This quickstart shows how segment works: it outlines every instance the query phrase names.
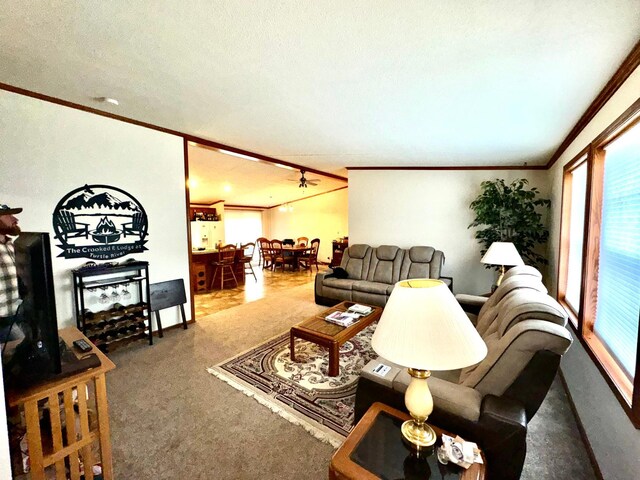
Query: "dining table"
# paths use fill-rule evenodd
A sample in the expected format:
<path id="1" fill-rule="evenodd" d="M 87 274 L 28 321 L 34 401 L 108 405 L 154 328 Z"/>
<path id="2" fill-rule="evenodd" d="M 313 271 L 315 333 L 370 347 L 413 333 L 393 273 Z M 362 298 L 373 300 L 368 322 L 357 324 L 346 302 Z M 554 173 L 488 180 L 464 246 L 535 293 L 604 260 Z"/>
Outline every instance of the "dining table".
<path id="1" fill-rule="evenodd" d="M 294 255 L 294 267 L 299 270 L 298 260 L 303 254 L 312 250 L 312 246 L 300 245 L 283 245 L 282 249 L 283 255 L 288 252 Z"/>

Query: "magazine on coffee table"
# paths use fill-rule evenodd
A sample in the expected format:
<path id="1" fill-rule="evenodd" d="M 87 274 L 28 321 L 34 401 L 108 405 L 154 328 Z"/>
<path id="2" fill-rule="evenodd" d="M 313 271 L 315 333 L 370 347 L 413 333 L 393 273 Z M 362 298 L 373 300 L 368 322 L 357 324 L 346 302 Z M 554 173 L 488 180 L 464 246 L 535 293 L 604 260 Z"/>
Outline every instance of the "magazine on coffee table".
<path id="1" fill-rule="evenodd" d="M 362 316 L 365 316 L 369 314 L 374 310 L 373 307 L 368 306 L 359 304 L 355 304 L 351 306 L 350 306 L 347 311 L 349 313 L 354 313 L 358 314 Z"/>
<path id="2" fill-rule="evenodd" d="M 325 317 L 326 321 L 345 327 L 352 325 L 360 319 L 361 315 L 356 313 L 344 312 L 340 311 L 336 311 Z"/>

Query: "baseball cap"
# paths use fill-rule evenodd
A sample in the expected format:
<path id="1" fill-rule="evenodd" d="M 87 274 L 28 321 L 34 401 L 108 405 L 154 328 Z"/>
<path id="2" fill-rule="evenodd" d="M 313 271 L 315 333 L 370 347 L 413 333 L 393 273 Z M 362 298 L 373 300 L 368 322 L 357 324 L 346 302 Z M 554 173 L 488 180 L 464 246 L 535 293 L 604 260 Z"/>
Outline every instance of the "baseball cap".
<path id="1" fill-rule="evenodd" d="M 20 213 L 24 209 L 20 208 L 12 208 L 5 204 L 0 204 L 0 215 L 11 215 Z"/>

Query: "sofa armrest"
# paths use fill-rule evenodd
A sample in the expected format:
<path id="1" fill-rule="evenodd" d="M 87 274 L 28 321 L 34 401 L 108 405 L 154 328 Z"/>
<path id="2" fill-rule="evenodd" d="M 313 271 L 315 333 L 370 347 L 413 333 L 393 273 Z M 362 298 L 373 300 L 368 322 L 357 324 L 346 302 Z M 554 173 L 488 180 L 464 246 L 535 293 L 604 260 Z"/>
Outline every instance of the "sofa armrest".
<path id="1" fill-rule="evenodd" d="M 458 302 L 461 306 L 465 312 L 470 313 L 477 315 L 482 307 L 488 299 L 488 297 L 466 294 L 456 294 L 455 297 Z"/>
<path id="2" fill-rule="evenodd" d="M 439 279 L 440 280 L 444 282 L 447 285 L 451 292 L 453 292 L 453 278 L 451 277 L 444 276 L 440 276 Z"/>
<path id="3" fill-rule="evenodd" d="M 462 306 L 467 305 L 473 306 L 480 307 L 487 301 L 489 297 L 485 297 L 477 295 L 463 294 L 456 294 L 455 297 L 456 299 Z"/>

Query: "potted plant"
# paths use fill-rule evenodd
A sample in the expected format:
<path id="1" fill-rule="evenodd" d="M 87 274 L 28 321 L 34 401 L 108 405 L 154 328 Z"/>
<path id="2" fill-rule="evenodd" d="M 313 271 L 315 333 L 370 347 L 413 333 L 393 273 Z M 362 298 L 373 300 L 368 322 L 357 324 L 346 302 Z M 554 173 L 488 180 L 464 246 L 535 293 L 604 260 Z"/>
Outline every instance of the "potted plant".
<path id="1" fill-rule="evenodd" d="M 549 233 L 542 220 L 541 207 L 549 208 L 551 204 L 550 199 L 538 198 L 540 191 L 535 187 L 527 188 L 529 182 L 525 179 L 517 179 L 507 185 L 503 179 L 497 179 L 493 181 L 485 181 L 481 183 L 481 193 L 470 205 L 470 209 L 474 211 L 475 219 L 467 228 L 478 227 L 475 237 L 483 247 L 482 256 L 494 241 L 512 242 L 515 246 L 526 264 L 537 266 L 546 265 L 548 260 L 536 251 L 536 247 L 545 243 L 548 239 Z"/>

